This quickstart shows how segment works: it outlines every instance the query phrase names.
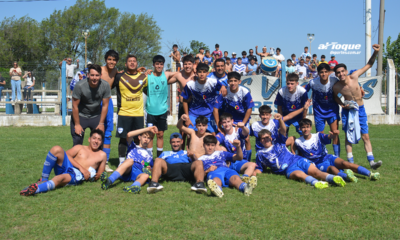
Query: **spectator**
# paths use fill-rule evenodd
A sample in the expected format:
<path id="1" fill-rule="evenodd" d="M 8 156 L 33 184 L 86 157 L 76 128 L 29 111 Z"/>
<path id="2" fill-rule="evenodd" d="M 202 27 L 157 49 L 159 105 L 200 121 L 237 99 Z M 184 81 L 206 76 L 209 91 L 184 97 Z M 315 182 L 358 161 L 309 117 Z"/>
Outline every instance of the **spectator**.
<path id="1" fill-rule="evenodd" d="M 215 56 L 217 55 L 222 56 L 222 52 L 223 51 L 219 50 L 219 44 L 217 44 L 215 45 L 215 49 L 212 53 L 212 56 L 216 57 Z"/>
<path id="2" fill-rule="evenodd" d="M 287 61 L 286 72 L 286 76 L 291 73 L 293 73 L 297 70 L 296 69 L 292 60 L 293 59 L 288 59 Z"/>
<path id="3" fill-rule="evenodd" d="M 311 58 L 312 57 L 308 56 L 306 58 L 305 64 L 308 68 L 309 67 Z"/>
<path id="4" fill-rule="evenodd" d="M 200 53 L 196 54 L 196 58 L 199 58 L 200 62 L 203 62 L 204 54 L 204 48 L 200 48 L 199 51 L 199 52 Z"/>
<path id="5" fill-rule="evenodd" d="M 276 49 L 276 54 L 273 55 L 273 56 L 278 62 L 278 66 L 275 72 L 275 77 L 278 77 L 281 69 L 281 62 L 284 62 L 285 61 L 285 57 L 281 54 L 279 53 L 281 53 L 281 49 L 279 48 Z"/>
<path id="6" fill-rule="evenodd" d="M 172 57 L 174 62 L 175 62 L 176 66 L 176 72 L 179 72 L 181 70 L 181 66 L 180 62 L 181 56 L 179 51 L 178 50 L 178 46 L 179 45 L 175 44 L 173 46 L 173 52 L 168 56 L 171 57 Z"/>
<path id="7" fill-rule="evenodd" d="M 183 52 L 183 57 L 187 56 L 187 53 L 185 52 Z"/>
<path id="8" fill-rule="evenodd" d="M 313 54 L 313 56 L 312 63 L 313 61 L 316 65 L 317 67 L 319 64 L 319 62 L 317 58 L 317 54 Z"/>
<path id="9" fill-rule="evenodd" d="M 311 55 L 308 51 L 308 47 L 306 47 L 308 46 L 304 47 L 304 51 L 301 55 L 300 58 L 302 59 L 306 59 L 307 56 L 310 56 L 311 59 Z"/>
<path id="10" fill-rule="evenodd" d="M 213 60 L 212 56 L 210 55 L 210 51 L 208 50 L 206 50 L 206 54 L 203 59 L 204 64 L 206 60 L 208 62 L 206 63 L 210 66 L 212 64 Z"/>
<path id="11" fill-rule="evenodd" d="M 246 73 L 247 71 L 247 75 L 256 75 L 257 70 L 258 66 L 255 62 L 255 58 L 251 58 L 250 61 L 250 62 L 247 66 Z"/>
<path id="12" fill-rule="evenodd" d="M 304 63 L 304 59 L 301 58 L 300 60 L 300 64 L 298 65 L 296 65 L 296 71 L 299 76 L 300 79 L 302 79 L 306 78 L 307 74 L 307 68 L 305 64 Z"/>
<path id="13" fill-rule="evenodd" d="M 246 64 L 245 66 L 242 62 L 242 58 L 238 57 L 240 58 L 237 58 L 237 64 L 236 64 L 233 66 L 233 70 L 234 72 L 238 72 L 240 75 L 245 76 L 246 74 Z"/>
<path id="14" fill-rule="evenodd" d="M 293 67 L 294 66 L 298 65 L 298 59 L 297 59 L 295 54 L 292 54 L 291 57 Z"/>
<path id="15" fill-rule="evenodd" d="M 246 51 L 242 51 L 242 63 L 247 66 L 249 63 L 249 59 L 246 57 L 247 55 Z"/>
<path id="16" fill-rule="evenodd" d="M 325 55 L 321 55 L 321 62 L 320 60 L 319 64 L 324 63 L 329 65 L 327 61 L 325 61 Z"/>
<path id="17" fill-rule="evenodd" d="M 196 73 L 196 69 L 197 65 L 201 62 L 199 57 L 197 57 L 193 59 L 195 60 L 195 61 L 193 65 L 193 69 L 194 73 Z"/>
<path id="18" fill-rule="evenodd" d="M 249 49 L 249 53 L 248 58 L 249 62 L 251 62 L 251 58 L 254 58 L 255 60 L 256 65 L 258 63 L 257 58 L 257 56 L 252 54 L 254 53 L 253 49 Z"/>
<path id="19" fill-rule="evenodd" d="M 270 48 L 269 56 L 270 55 L 272 56 L 275 55 L 275 48 Z"/>
<path id="20" fill-rule="evenodd" d="M 308 72 L 307 77 L 311 79 L 313 79 L 317 77 L 318 75 L 316 62 L 315 64 L 314 60 L 311 60 L 310 65 L 309 64 L 307 71 L 308 69 Z"/>
<path id="21" fill-rule="evenodd" d="M 6 83 L 4 78 L 3 78 L 1 74 L 0 75 L 0 100 L 1 102 L 2 94 L 2 90 L 3 90 Z"/>
<path id="22" fill-rule="evenodd" d="M 228 55 L 228 51 L 224 51 L 224 57 L 223 58 L 226 62 L 227 58 L 229 58 Z"/>
<path id="23" fill-rule="evenodd" d="M 229 57 L 226 57 L 225 72 L 227 73 L 232 72 L 232 66 L 231 61 Z"/>
<path id="24" fill-rule="evenodd" d="M 59 63 L 60 68 L 62 66 L 63 61 L 66 61 L 66 86 L 69 86 L 71 82 L 72 81 L 75 74 L 75 69 L 79 68 L 79 59 L 76 60 L 77 65 L 73 64 L 72 63 L 72 59 L 70 58 L 65 58 L 65 59 Z M 67 88 L 67 95 L 69 96 L 71 93 L 69 88 Z"/>
<path id="25" fill-rule="evenodd" d="M 31 95 L 31 91 L 34 90 L 35 81 L 35 77 L 33 76 L 32 75 L 31 71 L 28 71 L 23 77 L 25 80 L 26 78 L 26 86 L 22 89 L 24 89 L 24 93 L 23 94 L 25 99 L 23 100 L 28 101 L 33 100 L 29 98 L 32 96 Z"/>
<path id="26" fill-rule="evenodd" d="M 11 77 L 12 95 L 12 101 L 16 102 L 17 101 L 21 101 L 22 97 L 21 96 L 21 78 L 22 72 L 20 67 L 19 67 L 17 62 L 13 62 L 13 67 L 11 68 L 9 73 Z M 17 91 L 17 100 L 15 97 L 15 91 Z"/>
<path id="27" fill-rule="evenodd" d="M 232 52 L 231 63 L 233 65 L 235 65 L 237 61 L 236 54 L 235 52 Z"/>
<path id="28" fill-rule="evenodd" d="M 267 49 L 265 45 L 262 49 L 262 53 L 258 53 L 258 46 L 256 46 L 255 49 L 256 51 L 256 55 L 259 55 L 261 58 L 262 61 L 262 58 L 266 57 L 270 55 L 271 54 L 267 53 Z"/>
<path id="29" fill-rule="evenodd" d="M 338 63 L 335 59 L 335 55 L 331 55 L 331 61 L 328 62 L 328 64 L 329 64 L 331 69 L 334 69 L 336 65 L 337 67 Z"/>

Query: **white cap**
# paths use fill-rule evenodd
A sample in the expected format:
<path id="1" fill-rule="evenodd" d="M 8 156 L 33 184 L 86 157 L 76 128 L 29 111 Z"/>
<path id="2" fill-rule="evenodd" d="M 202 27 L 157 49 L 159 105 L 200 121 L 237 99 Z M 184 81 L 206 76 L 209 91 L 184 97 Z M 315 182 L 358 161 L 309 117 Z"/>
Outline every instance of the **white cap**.
<path id="1" fill-rule="evenodd" d="M 234 52 L 232 52 L 232 55 L 236 55 L 236 53 Z"/>
<path id="2" fill-rule="evenodd" d="M 88 65 L 93 63 L 90 61 L 89 60 L 87 64 L 88 64 Z"/>

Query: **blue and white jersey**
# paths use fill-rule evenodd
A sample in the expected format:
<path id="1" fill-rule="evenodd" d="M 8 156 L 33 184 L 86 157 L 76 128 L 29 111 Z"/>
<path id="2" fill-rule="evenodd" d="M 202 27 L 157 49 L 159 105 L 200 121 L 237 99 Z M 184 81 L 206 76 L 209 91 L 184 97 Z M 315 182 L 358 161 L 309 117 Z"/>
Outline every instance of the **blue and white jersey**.
<path id="1" fill-rule="evenodd" d="M 278 134 L 277 142 L 268 148 L 264 148 L 257 152 L 257 156 L 256 161 L 257 167 L 255 168 L 263 172 L 268 166 L 274 174 L 286 174 L 286 169 L 299 160 L 303 158 L 293 154 L 287 149 L 285 143 L 288 138 L 280 134 Z"/>
<path id="2" fill-rule="evenodd" d="M 206 170 L 212 166 L 213 165 L 217 167 L 228 167 L 226 163 L 226 161 L 233 161 L 233 158 L 234 154 L 232 153 L 221 151 L 215 151 L 213 154 L 209 155 L 204 155 L 197 159 L 203 161 L 204 170 Z"/>
<path id="3" fill-rule="evenodd" d="M 237 129 L 237 132 L 235 127 L 233 127 L 233 133 L 229 135 L 227 134 L 223 135 L 220 131 L 216 136 L 216 137 L 220 144 L 226 148 L 228 152 L 232 153 L 236 153 L 236 147 L 231 143 L 235 140 L 239 140 L 241 145 L 240 144 L 243 154 L 243 156 L 246 156 L 247 152 L 245 145 L 245 140 L 247 137 L 247 135 L 243 135 L 242 129 L 240 128 Z"/>
<path id="4" fill-rule="evenodd" d="M 282 106 L 282 110 L 283 116 L 285 116 L 292 112 L 302 108 L 308 99 L 308 96 L 306 90 L 302 87 L 298 85 L 296 88 L 296 90 L 293 94 L 289 92 L 288 88 L 286 86 L 282 88 L 279 90 L 274 103 L 275 104 L 279 106 Z M 292 119 L 298 121 L 302 119 L 302 114 L 300 114 L 295 117 Z"/>
<path id="5" fill-rule="evenodd" d="M 322 163 L 324 158 L 328 153 L 328 152 L 325 145 L 331 143 L 331 139 L 329 139 L 329 135 L 324 134 L 320 133 L 314 133 L 316 134 L 312 134 L 311 138 L 309 140 L 305 140 L 303 136 L 295 140 L 295 145 L 297 149 L 302 155 L 304 157 L 317 164 Z"/>
<path id="6" fill-rule="evenodd" d="M 227 95 L 224 97 L 220 94 L 217 99 L 214 107 L 219 109 L 223 112 L 227 112 L 232 114 L 234 122 L 242 122 L 245 116 L 248 109 L 252 109 L 254 107 L 254 103 L 251 95 L 249 90 L 245 87 L 239 86 L 238 92 L 234 93 L 232 92 L 228 86 L 227 90 Z"/>
<path id="7" fill-rule="evenodd" d="M 302 57 L 305 61 L 307 56 L 311 57 L 311 55 L 308 51 L 307 53 L 303 52 L 300 56 L 301 59 Z"/>
<path id="8" fill-rule="evenodd" d="M 132 159 L 134 162 L 134 167 L 135 165 L 138 169 L 142 169 L 145 165 L 145 163 L 148 163 L 152 168 L 153 164 L 153 159 L 145 149 L 136 146 L 136 147 L 129 151 L 129 152 L 127 155 L 126 159 Z"/>
<path id="9" fill-rule="evenodd" d="M 339 107 L 337 103 L 336 103 L 334 99 L 333 86 L 339 81 L 336 77 L 331 75 L 328 79 L 328 81 L 324 86 L 321 82 L 319 76 L 311 80 L 305 87 L 306 91 L 312 90 L 312 94 L 313 106 L 314 114 L 316 117 L 329 118 L 339 115 Z"/>
<path id="10" fill-rule="evenodd" d="M 272 140 L 272 144 L 275 144 L 277 139 L 280 125 L 279 126 L 279 121 L 274 119 L 270 119 L 268 124 L 267 125 L 263 125 L 261 121 L 254 122 L 251 126 L 250 129 L 250 135 L 256 137 L 256 145 L 255 143 L 256 152 L 264 148 L 261 142 L 258 138 L 258 134 L 262 129 L 266 129 L 270 131 L 271 133 Z"/>
<path id="11" fill-rule="evenodd" d="M 207 77 L 209 78 L 218 80 L 223 85 L 226 87 L 228 87 L 228 77 L 227 73 L 224 72 L 224 76 L 220 77 L 217 76 L 215 72 L 211 72 Z"/>
<path id="12" fill-rule="evenodd" d="M 242 58 L 242 64 L 246 65 L 246 67 L 249 63 L 249 59 L 247 57 L 243 57 L 245 58 Z"/>
<path id="13" fill-rule="evenodd" d="M 202 84 L 197 81 L 188 81 L 181 95 L 183 99 L 187 100 L 191 97 L 193 98 L 189 104 L 189 114 L 195 116 L 201 116 L 210 117 L 213 111 L 214 105 L 216 101 L 219 94 L 218 92 L 222 86 L 220 82 L 215 79 L 207 78 L 206 83 Z"/>
<path id="14" fill-rule="evenodd" d="M 246 66 L 245 64 L 241 64 L 241 65 L 236 64 L 233 66 L 233 70 L 232 71 L 240 73 L 244 73 L 246 70 Z"/>
<path id="15" fill-rule="evenodd" d="M 173 151 L 165 151 L 158 157 L 164 159 L 167 163 L 171 164 L 182 163 L 190 163 L 191 161 L 187 154 L 187 151 L 181 150 L 177 152 Z"/>
<path id="16" fill-rule="evenodd" d="M 213 61 L 213 58 L 211 56 L 209 57 L 204 56 L 203 61 L 203 62 L 207 60 L 208 61 L 208 65 L 211 65 Z"/>
<path id="17" fill-rule="evenodd" d="M 233 65 L 236 63 L 237 63 L 237 58 L 232 58 L 234 57 L 230 58 L 232 66 Z"/>

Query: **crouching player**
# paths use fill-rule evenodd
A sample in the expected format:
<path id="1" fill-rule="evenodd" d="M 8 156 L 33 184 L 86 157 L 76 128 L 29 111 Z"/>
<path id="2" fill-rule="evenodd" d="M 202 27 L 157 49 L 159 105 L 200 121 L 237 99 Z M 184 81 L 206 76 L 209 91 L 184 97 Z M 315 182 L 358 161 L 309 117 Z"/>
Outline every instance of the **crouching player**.
<path id="1" fill-rule="evenodd" d="M 233 162 L 238 160 L 242 160 L 243 156 L 239 140 L 234 140 L 233 145 L 237 150 L 236 154 L 230 153 L 229 152 L 215 151 L 217 140 L 215 136 L 209 135 L 204 137 L 203 142 L 203 146 L 205 150 L 205 155 L 201 156 L 199 160 L 203 161 L 204 169 L 208 179 L 207 183 L 212 193 L 217 196 L 221 198 L 224 194 L 221 187 L 234 187 L 245 194 L 247 197 L 251 194 L 254 187 L 254 183 L 258 182 L 257 181 L 257 177 L 253 176 L 249 178 L 249 182 L 246 183 L 241 180 L 238 173 L 233 170 L 228 168 L 226 162 L 227 161 Z"/>
<path id="2" fill-rule="evenodd" d="M 364 167 L 345 161 L 342 159 L 330 154 L 329 155 L 325 145 L 331 143 L 331 139 L 337 138 L 340 130 L 336 130 L 332 133 L 328 135 L 321 133 L 311 134 L 312 124 L 311 120 L 307 119 L 302 119 L 299 123 L 301 131 L 303 132 L 303 136 L 295 140 L 295 147 L 302 156 L 308 159 L 316 164 L 316 167 L 322 171 L 341 176 L 344 179 L 353 182 L 357 182 L 358 180 L 356 176 L 355 177 L 353 172 L 355 172 L 368 177 L 372 180 L 377 180 L 381 177 L 379 173 L 373 173 L 368 170 Z M 340 172 L 339 169 L 344 169 L 344 172 Z"/>
<path id="3" fill-rule="evenodd" d="M 67 185 L 77 185 L 81 183 L 85 180 L 98 180 L 100 176 L 104 171 L 107 159 L 106 153 L 99 149 L 101 148 L 104 136 L 102 131 L 97 129 L 91 131 L 89 142 L 89 146 L 76 145 L 69 150 L 65 151 L 59 146 L 54 146 L 49 152 L 44 163 L 42 174 L 42 176 L 37 183 L 32 184 L 20 192 L 20 195 L 24 196 L 28 196 L 53 190 L 57 187 L 61 187 Z M 49 175 L 53 169 L 56 176 L 49 181 Z"/>
<path id="4" fill-rule="evenodd" d="M 125 186 L 122 191 L 133 193 L 138 193 L 141 191 L 141 187 L 146 183 L 150 176 L 150 171 L 153 164 L 153 160 L 147 151 L 147 147 L 149 143 L 156 133 L 158 132 L 157 127 L 152 126 L 127 133 L 127 142 L 132 141 L 131 142 L 128 148 L 128 153 L 125 161 L 123 161 L 113 173 L 108 177 L 105 172 L 101 177 L 101 182 L 102 180 L 101 189 L 106 190 L 118 179 L 119 179 L 125 182 L 133 182 L 132 186 Z M 138 136 L 139 140 L 139 144 L 137 147 L 131 138 Z"/>
<path id="5" fill-rule="evenodd" d="M 243 122 L 239 122 L 236 124 L 233 123 L 233 118 L 230 113 L 224 112 L 220 117 L 221 124 L 223 127 L 222 132 L 223 130 L 224 134 L 219 132 L 216 137 L 219 142 L 222 146 L 226 148 L 227 152 L 236 153 L 237 151 L 236 147 L 232 144 L 234 140 L 239 140 L 242 151 L 243 156 L 247 156 L 246 154 L 247 152 L 245 144 L 247 138 L 249 134 L 249 129 L 245 126 Z M 234 170 L 238 173 L 243 174 L 243 178 L 242 178 L 245 182 L 248 181 L 249 177 L 255 175 L 254 170 L 255 172 L 256 165 L 254 162 L 250 162 L 246 160 L 239 160 L 230 164 L 230 169 Z M 257 185 L 256 181 L 254 185 Z"/>
<path id="6" fill-rule="evenodd" d="M 285 144 L 287 139 L 286 134 L 286 127 L 280 114 L 275 114 L 274 118 L 280 121 L 279 124 L 280 125 L 279 132 L 274 144 L 271 136 L 271 132 L 265 129 L 261 130 L 258 135 L 259 138 L 264 148 L 258 152 L 256 160 L 257 164 L 257 168 L 256 172 L 261 173 L 268 167 L 270 168 L 273 174 L 280 174 L 285 175 L 288 179 L 305 181 L 318 189 L 323 189 L 328 187 L 328 182 L 339 186 L 344 187 L 346 183 L 340 176 L 336 176 L 319 171 L 312 162 L 305 158 L 290 153 Z M 317 179 L 328 181 L 318 181 Z"/>

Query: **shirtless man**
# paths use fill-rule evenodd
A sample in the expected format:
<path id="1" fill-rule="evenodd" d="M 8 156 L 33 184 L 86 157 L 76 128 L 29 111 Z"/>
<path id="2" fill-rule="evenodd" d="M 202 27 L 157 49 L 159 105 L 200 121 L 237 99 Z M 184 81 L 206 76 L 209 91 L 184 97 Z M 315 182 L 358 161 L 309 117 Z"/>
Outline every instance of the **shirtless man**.
<path id="1" fill-rule="evenodd" d="M 20 192 L 20 195 L 24 196 L 28 196 L 53 190 L 57 187 L 61 187 L 67 185 L 77 185 L 81 183 L 85 180 L 95 181 L 99 179 L 105 168 L 107 157 L 105 153 L 99 149 L 102 145 L 103 139 L 103 132 L 98 129 L 93 129 L 90 135 L 89 142 L 89 146 L 77 145 L 65 152 L 60 146 L 54 146 L 49 152 L 44 163 L 42 174 L 42 176 L 37 183 L 32 184 Z M 53 168 L 56 176 L 50 180 L 48 179 Z"/>
<path id="2" fill-rule="evenodd" d="M 205 55 L 204 54 L 204 48 L 200 48 L 199 51 L 198 55 L 197 53 L 196 55 L 196 59 L 198 57 L 201 63 L 202 61 L 203 63 L 203 59 Z"/>
<path id="3" fill-rule="evenodd" d="M 349 104 L 345 104 L 339 99 L 338 94 L 342 94 L 345 100 L 350 101 L 357 104 L 358 106 L 359 121 L 361 130 L 361 137 L 364 142 L 364 146 L 367 153 L 367 160 L 369 161 L 371 168 L 375 170 L 382 165 L 382 161 L 374 162 L 374 157 L 372 152 L 372 148 L 368 132 L 368 128 L 367 115 L 365 111 L 364 104 L 362 97 L 362 93 L 358 82 L 358 78 L 373 66 L 377 55 L 381 47 L 377 44 L 375 44 L 371 47 L 375 50 L 373 54 L 366 65 L 362 68 L 355 71 L 350 75 L 348 75 L 347 67 L 343 64 L 339 64 L 335 66 L 334 71 L 336 75 L 339 80 L 333 87 L 334 96 L 335 100 L 342 108 L 342 115 L 343 129 L 346 133 L 346 141 L 345 143 L 347 155 L 347 160 L 352 163 L 354 162 L 353 158 L 352 149 L 352 144 L 349 140 L 347 129 L 348 125 L 350 108 Z"/>
<path id="4" fill-rule="evenodd" d="M 232 66 L 231 61 L 229 57 L 226 58 L 225 68 L 225 72 L 227 73 L 232 72 Z"/>
<path id="5" fill-rule="evenodd" d="M 179 50 L 178 52 L 178 48 L 177 44 L 174 44 L 173 47 L 173 52 L 168 56 L 171 57 L 172 57 L 176 64 L 176 72 L 179 72 L 181 69 L 180 61 L 181 57 Z"/>
<path id="6" fill-rule="evenodd" d="M 265 45 L 262 49 L 262 51 L 260 54 L 258 51 L 258 46 L 255 47 L 256 53 L 257 56 L 258 54 L 261 58 L 261 59 L 270 55 L 272 55 L 267 52 L 267 49 Z"/>

